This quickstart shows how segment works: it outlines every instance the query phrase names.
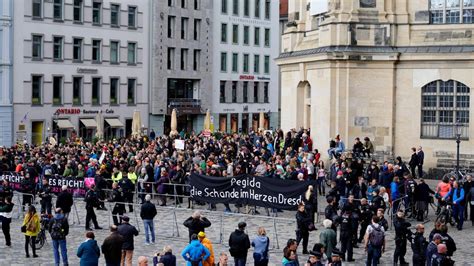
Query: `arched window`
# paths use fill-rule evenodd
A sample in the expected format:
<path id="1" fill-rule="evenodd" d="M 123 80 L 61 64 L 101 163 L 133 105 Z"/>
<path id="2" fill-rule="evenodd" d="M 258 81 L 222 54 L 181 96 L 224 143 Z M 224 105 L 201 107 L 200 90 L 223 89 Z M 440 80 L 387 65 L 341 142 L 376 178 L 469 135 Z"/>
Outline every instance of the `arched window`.
<path id="1" fill-rule="evenodd" d="M 456 123 L 458 126 L 461 134 L 461 138 L 469 138 L 469 120 L 470 98 L 470 88 L 460 82 L 451 80 L 446 81 L 438 80 L 425 85 L 422 89 L 421 118 L 421 137 L 446 139 L 455 138 Z"/>

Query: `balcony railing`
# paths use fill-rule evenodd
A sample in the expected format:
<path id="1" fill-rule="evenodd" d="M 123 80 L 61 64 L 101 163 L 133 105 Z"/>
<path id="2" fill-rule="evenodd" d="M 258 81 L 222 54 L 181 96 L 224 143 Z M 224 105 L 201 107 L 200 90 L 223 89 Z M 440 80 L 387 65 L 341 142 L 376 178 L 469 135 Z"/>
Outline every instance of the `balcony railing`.
<path id="1" fill-rule="evenodd" d="M 171 113 L 173 109 L 177 109 L 178 113 L 178 115 L 187 114 L 202 114 L 203 112 L 201 109 L 201 101 L 200 99 L 178 98 L 172 98 L 168 99 L 168 114 L 172 114 Z"/>

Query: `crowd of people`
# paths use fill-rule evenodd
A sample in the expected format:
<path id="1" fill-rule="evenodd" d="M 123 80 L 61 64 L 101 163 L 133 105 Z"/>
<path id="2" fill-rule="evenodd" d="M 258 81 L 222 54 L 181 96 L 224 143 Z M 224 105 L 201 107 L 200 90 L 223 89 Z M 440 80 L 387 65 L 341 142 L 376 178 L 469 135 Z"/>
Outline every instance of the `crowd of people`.
<path id="1" fill-rule="evenodd" d="M 296 213 L 296 237 L 288 241 L 282 261 L 283 266 L 299 265 L 297 248 L 301 243 L 303 255 L 308 255 L 308 265 L 338 265 L 341 261 L 353 261 L 353 249 L 362 243 L 367 252 L 367 265 L 376 265 L 385 247 L 384 233 L 389 227 L 387 215 L 395 228 L 396 246 L 393 262 L 404 264 L 408 241 L 414 251 L 413 262 L 432 264 L 442 257 L 448 260 L 456 249 L 444 223 L 434 229 L 441 237 L 441 242 L 432 247 L 432 239 L 438 236 L 433 233 L 428 242 L 424 240 L 423 229 L 424 214 L 434 195 L 438 202 L 439 210 L 447 204 L 452 205 L 454 222 L 458 230 L 462 230 L 470 206 L 470 217 L 473 222 L 474 189 L 471 176 L 463 183 L 453 179 L 444 180 L 433 190 L 423 181 L 423 167 L 424 155 L 422 147 L 414 148 L 408 167 L 400 156 L 392 162 L 374 160 L 374 146 L 367 136 L 362 143 L 357 137 L 351 149 L 347 149 L 339 134 L 332 140 L 327 154 L 331 159 L 327 167 L 320 153 L 313 145 L 309 130 L 301 129 L 285 133 L 279 130 L 274 133 L 253 132 L 248 135 L 230 134 L 217 134 L 207 138 L 194 134 L 179 137 L 185 140 L 185 149 L 176 149 L 173 136 L 148 136 L 90 143 L 76 138 L 61 144 L 21 145 L 0 149 L 0 173 L 15 172 L 22 177 L 23 207 L 27 208 L 22 227 L 25 238 L 25 251 L 28 258 L 31 245 L 33 258 L 37 256 L 34 244 L 43 214 L 50 217 L 49 231 L 53 240 L 54 256 L 58 265 L 61 256 L 65 265 L 67 261 L 66 236 L 68 232 L 67 222 L 74 198 L 65 185 L 54 203 L 49 178 L 56 175 L 65 178 L 82 180 L 89 184 L 85 198 L 87 240 L 82 244 L 77 253 L 81 257 L 99 257 L 101 249 L 106 259 L 114 257 L 110 265 L 117 265 L 118 257 L 131 265 L 133 253 L 133 238 L 137 233 L 125 213 L 134 211 L 133 203 L 141 203 L 140 216 L 143 221 L 147 244 L 155 244 L 154 222 L 157 207 L 151 202 L 156 194 L 162 207 L 168 204 L 170 194 L 177 195 L 175 204 L 190 203 L 188 184 L 192 173 L 213 176 L 234 176 L 242 174 L 300 181 L 315 181 L 304 195 Z M 259 228 L 257 237 L 251 242 L 245 232 L 245 223 L 240 223 L 229 239 L 230 253 L 237 265 L 245 265 L 248 249 L 253 245 L 255 265 L 268 265 L 268 240 L 264 228 Z M 209 220 L 196 213 L 183 223 L 189 230 L 190 245 L 182 254 L 189 266 L 196 262 L 194 251 L 200 249 L 199 262 L 203 263 L 215 256 L 205 236 L 205 228 L 211 225 Z M 0 216 L 7 246 L 11 246 L 10 231 L 13 192 L 6 178 L 0 186 Z M 106 201 L 112 203 L 113 226 L 110 240 L 99 249 L 92 231 L 100 229 L 94 209 L 106 209 Z M 320 226 L 315 223 L 315 215 L 318 210 L 318 195 L 326 197 L 325 218 L 318 243 L 308 250 L 310 234 Z M 175 261 L 168 245 L 156 261 Z M 405 217 L 417 219 L 416 233 L 412 235 Z M 35 197 L 40 199 L 41 215 L 37 214 L 33 204 Z M 219 263 L 223 264 L 225 254 L 219 254 Z M 121 248 L 117 240 L 119 235 L 124 238 Z M 225 211 L 232 211 L 231 206 L 225 203 Z M 337 231 L 341 247 L 337 248 Z M 209 209 L 216 209 L 215 205 L 209 203 Z M 83 265 L 94 265 L 86 260 Z"/>

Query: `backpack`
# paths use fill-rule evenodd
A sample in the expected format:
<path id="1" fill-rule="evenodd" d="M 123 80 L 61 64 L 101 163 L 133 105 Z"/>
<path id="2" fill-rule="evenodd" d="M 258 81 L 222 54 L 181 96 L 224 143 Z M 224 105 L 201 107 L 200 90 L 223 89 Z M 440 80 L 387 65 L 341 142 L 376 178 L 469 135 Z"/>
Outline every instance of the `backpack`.
<path id="1" fill-rule="evenodd" d="M 372 246 L 377 247 L 381 247 L 384 243 L 384 233 L 381 229 L 380 227 L 376 227 L 372 225 L 370 225 L 373 230 L 372 231 L 369 236 L 369 242 Z"/>
<path id="2" fill-rule="evenodd" d="M 62 224 L 63 219 L 53 219 L 53 224 L 52 222 L 51 230 L 50 234 L 52 239 L 61 239 L 65 238 L 65 235 L 64 230 Z"/>

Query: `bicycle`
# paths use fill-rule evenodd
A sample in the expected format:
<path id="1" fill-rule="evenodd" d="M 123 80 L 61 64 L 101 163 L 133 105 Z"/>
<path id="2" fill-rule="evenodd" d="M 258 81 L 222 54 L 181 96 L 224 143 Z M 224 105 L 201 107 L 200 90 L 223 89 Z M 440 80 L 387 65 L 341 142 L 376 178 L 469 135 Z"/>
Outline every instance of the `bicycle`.
<path id="1" fill-rule="evenodd" d="M 459 171 L 453 170 L 443 175 L 443 178 L 440 180 L 442 180 L 446 177 L 449 179 L 454 176 L 457 180 L 458 178 L 460 182 L 464 183 L 466 180 L 466 176 L 469 175 L 473 175 L 466 169 L 460 169 Z"/>
<path id="2" fill-rule="evenodd" d="M 51 219 L 49 215 L 47 214 L 43 214 L 41 215 L 40 226 L 40 231 L 37 236 L 35 242 L 35 247 L 37 250 L 41 249 L 44 245 L 46 241 L 46 232 L 49 225 L 50 219 Z M 31 248 L 33 246 L 32 239 L 29 244 L 30 244 Z"/>
<path id="3" fill-rule="evenodd" d="M 456 223 L 454 222 L 453 217 L 452 203 L 448 202 L 445 202 L 441 208 L 441 210 L 436 219 L 435 222 L 441 222 L 442 224 L 446 224 L 448 223 L 452 225 L 450 226 L 455 226 Z"/>

